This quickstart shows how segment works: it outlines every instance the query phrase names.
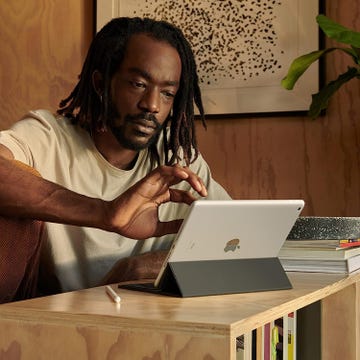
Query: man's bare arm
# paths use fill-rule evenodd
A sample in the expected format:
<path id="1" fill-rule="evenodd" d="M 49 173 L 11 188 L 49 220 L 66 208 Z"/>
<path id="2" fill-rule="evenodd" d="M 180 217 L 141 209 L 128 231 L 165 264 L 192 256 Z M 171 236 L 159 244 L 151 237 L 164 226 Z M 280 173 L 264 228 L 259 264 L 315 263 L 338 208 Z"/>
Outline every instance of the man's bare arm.
<path id="1" fill-rule="evenodd" d="M 163 203 L 170 201 L 190 204 L 195 198 L 188 192 L 171 189 L 171 186 L 185 180 L 202 196 L 206 196 L 206 190 L 201 180 L 187 168 L 176 166 L 161 166 L 126 191 L 117 198 L 111 201 L 106 201 L 81 195 L 35 175 L 14 164 L 12 154 L 6 147 L 0 145 L 0 214 L 8 216 L 14 216 L 32 218 L 40 220 L 81 226 L 94 227 L 109 231 L 113 231 L 125 236 L 137 239 L 143 239 L 153 236 L 159 236 L 170 233 L 176 233 L 182 221 L 175 221 L 163 223 L 158 220 L 158 207 Z"/>
<path id="2" fill-rule="evenodd" d="M 56 184 L 39 177 L 22 167 L 16 165 L 13 160 L 9 159 L 10 156 L 4 157 L 7 153 L 4 146 L 0 145 L 0 214 L 7 216 L 12 216 L 32 218 L 46 221 L 102 228 L 103 224 L 102 217 L 105 211 L 106 203 L 102 200 L 87 197 L 68 190 Z"/>

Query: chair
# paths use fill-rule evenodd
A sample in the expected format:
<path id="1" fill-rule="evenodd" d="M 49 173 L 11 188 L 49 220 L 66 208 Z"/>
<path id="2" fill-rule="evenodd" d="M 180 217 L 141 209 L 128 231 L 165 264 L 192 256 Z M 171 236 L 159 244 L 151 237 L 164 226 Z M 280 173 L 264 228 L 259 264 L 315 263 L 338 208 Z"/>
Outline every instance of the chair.
<path id="1" fill-rule="evenodd" d="M 37 220 L 0 216 L 0 303 L 26 299 L 36 296 L 42 236 L 44 229 L 44 223 Z M 18 162 L 14 162 L 18 165 L 34 173 L 34 169 L 28 167 Z"/>
<path id="2" fill-rule="evenodd" d="M 41 237 L 44 226 L 44 222 L 27 219 L 21 219 L 0 217 L 0 303 L 2 303 L 30 298 L 36 295 L 40 255 Z"/>

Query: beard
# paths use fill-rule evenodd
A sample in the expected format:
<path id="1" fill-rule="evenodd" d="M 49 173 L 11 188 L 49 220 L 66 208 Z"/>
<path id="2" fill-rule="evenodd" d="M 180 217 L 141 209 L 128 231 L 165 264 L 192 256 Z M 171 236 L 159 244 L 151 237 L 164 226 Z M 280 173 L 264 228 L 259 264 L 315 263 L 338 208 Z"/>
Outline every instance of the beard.
<path id="1" fill-rule="evenodd" d="M 161 131 L 163 127 L 153 114 L 144 112 L 136 115 L 132 115 L 128 114 L 124 116 L 122 125 L 115 125 L 115 119 L 120 119 L 121 115 L 115 108 L 115 107 L 112 103 L 110 114 L 109 128 L 121 146 L 130 150 L 139 151 L 148 148 L 158 140 Z M 146 121 L 146 126 L 153 128 L 152 134 L 150 135 L 136 130 L 136 125 L 139 121 L 143 122 Z"/>

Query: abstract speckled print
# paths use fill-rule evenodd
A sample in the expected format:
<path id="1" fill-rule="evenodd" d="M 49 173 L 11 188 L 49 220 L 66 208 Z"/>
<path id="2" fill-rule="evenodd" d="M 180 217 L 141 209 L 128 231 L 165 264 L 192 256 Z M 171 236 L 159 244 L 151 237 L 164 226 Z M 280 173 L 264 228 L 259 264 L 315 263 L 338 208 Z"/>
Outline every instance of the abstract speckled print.
<path id="1" fill-rule="evenodd" d="M 180 27 L 192 45 L 195 55 L 202 87 L 233 86 L 239 86 L 239 81 L 243 86 L 247 86 L 258 79 L 270 78 L 280 72 L 285 65 L 282 57 L 283 51 L 282 44 L 279 40 L 279 31 L 274 25 L 283 1 L 277 0 L 188 0 L 184 1 L 166 0 L 149 0 L 135 1 L 122 2 L 128 16 L 144 16 L 168 21 Z"/>

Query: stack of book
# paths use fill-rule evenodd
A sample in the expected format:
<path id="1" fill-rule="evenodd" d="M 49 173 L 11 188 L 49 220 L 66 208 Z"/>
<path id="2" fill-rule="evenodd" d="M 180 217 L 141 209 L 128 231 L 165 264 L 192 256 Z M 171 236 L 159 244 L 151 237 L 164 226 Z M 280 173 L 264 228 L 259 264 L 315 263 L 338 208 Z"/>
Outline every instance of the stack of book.
<path id="1" fill-rule="evenodd" d="M 360 268 L 360 239 L 334 240 L 317 240 L 286 240 L 279 253 L 279 258 L 283 267 L 287 271 L 317 272 L 334 273 L 350 273 Z"/>
<path id="2" fill-rule="evenodd" d="M 318 272 L 347 274 L 360 269 L 360 218 L 338 218 L 305 217 L 299 218 L 284 244 L 279 253 L 279 258 L 285 271 Z"/>

